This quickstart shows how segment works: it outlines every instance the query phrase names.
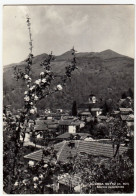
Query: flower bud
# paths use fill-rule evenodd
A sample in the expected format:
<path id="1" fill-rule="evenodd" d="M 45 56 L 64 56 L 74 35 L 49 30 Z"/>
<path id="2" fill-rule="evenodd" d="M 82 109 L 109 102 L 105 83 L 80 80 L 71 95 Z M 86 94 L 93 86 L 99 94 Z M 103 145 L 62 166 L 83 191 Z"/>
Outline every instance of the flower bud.
<path id="1" fill-rule="evenodd" d="M 57 90 L 61 91 L 63 88 L 61 87 L 63 86 L 59 84 L 58 86 L 57 84 Z"/>

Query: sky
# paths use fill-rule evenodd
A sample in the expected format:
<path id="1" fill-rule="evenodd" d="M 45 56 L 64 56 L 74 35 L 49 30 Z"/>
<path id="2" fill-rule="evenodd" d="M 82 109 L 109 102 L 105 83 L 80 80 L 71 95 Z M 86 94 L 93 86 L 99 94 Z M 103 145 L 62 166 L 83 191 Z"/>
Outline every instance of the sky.
<path id="1" fill-rule="evenodd" d="M 4 6 L 3 11 L 3 64 L 5 65 L 13 63 L 17 63 L 23 60 L 28 56 L 29 52 L 29 36 L 26 21 L 26 15 L 28 14 L 31 19 L 31 27 L 33 43 L 33 52 L 34 56 L 44 53 L 48 53 L 49 54 L 52 50 L 54 55 L 59 55 L 69 50 L 74 46 L 78 52 L 100 52 L 105 50 L 110 49 L 114 51 L 127 56 L 134 57 L 134 5 L 60 5 L 24 6 L 18 5 L 20 6 Z"/>

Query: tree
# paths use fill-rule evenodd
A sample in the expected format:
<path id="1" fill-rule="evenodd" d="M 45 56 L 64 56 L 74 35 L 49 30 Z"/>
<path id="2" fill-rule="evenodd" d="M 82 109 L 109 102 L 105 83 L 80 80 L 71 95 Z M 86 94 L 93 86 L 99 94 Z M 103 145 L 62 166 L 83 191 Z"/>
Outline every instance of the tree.
<path id="1" fill-rule="evenodd" d="M 97 158 L 93 156 L 85 154 L 81 156 L 81 155 L 77 156 L 72 164 L 73 166 L 74 174 L 76 174 L 80 176 L 80 189 L 81 187 L 80 193 L 116 193 L 132 193 L 134 189 L 134 182 L 133 184 L 134 176 L 134 168 L 133 170 L 134 165 L 133 163 L 127 154 L 127 152 L 119 156 L 119 159 L 110 158 L 104 159 L 101 157 Z M 119 182 L 122 186 L 124 182 L 125 184 L 127 182 L 128 186 L 124 186 L 124 189 L 117 188 L 109 188 L 110 185 L 115 184 L 116 187 Z M 97 183 L 100 183 L 104 185 L 108 184 L 106 189 L 102 188 L 98 188 Z"/>
<path id="2" fill-rule="evenodd" d="M 73 102 L 72 111 L 72 116 L 77 116 L 77 106 L 76 101 Z"/>
<path id="3" fill-rule="evenodd" d="M 134 94 L 131 88 L 129 88 L 128 93 L 129 96 L 133 99 L 134 98 Z"/>
<path id="4" fill-rule="evenodd" d="M 105 102 L 103 106 L 103 114 L 106 115 L 107 113 L 111 113 L 113 110 L 115 106 L 114 107 L 114 103 L 112 99 L 108 99 L 106 100 L 105 101 Z"/>
<path id="5" fill-rule="evenodd" d="M 127 97 L 127 92 L 123 92 L 122 95 L 122 99 L 126 99 Z"/>
<path id="6" fill-rule="evenodd" d="M 95 138 L 96 138 L 102 139 L 103 137 L 103 139 L 108 137 L 109 135 L 108 129 L 106 125 L 107 124 L 101 123 L 97 123 L 93 128 L 93 129 L 91 133 Z"/>
<path id="7" fill-rule="evenodd" d="M 134 96 L 134 93 L 132 89 L 130 88 L 129 87 L 128 91 L 122 93 L 122 99 L 126 99 L 128 96 L 132 98 L 133 100 Z"/>
<path id="8" fill-rule="evenodd" d="M 34 81 L 32 80 L 31 75 L 31 71 L 33 63 L 33 59 L 32 48 L 33 48 L 30 18 L 27 16 L 27 24 L 29 32 L 30 41 L 29 42 L 30 48 L 30 52 L 28 57 L 25 61 L 26 63 L 24 71 L 16 66 L 14 68 L 14 76 L 17 81 L 21 79 L 26 83 L 27 89 L 24 93 L 24 105 L 19 114 L 15 116 L 10 112 L 10 114 L 6 105 L 4 108 L 3 120 L 4 122 L 4 142 L 3 161 L 3 165 L 4 191 L 9 194 L 18 193 L 45 193 L 45 186 L 48 182 L 52 185 L 54 171 L 59 172 L 58 165 L 51 161 L 56 159 L 56 153 L 53 148 L 51 144 L 47 142 L 46 145 L 52 147 L 49 149 L 42 149 L 43 156 L 47 156 L 47 151 L 50 158 L 47 164 L 42 160 L 36 164 L 32 161 L 28 166 L 24 161 L 24 156 L 26 152 L 26 147 L 24 146 L 24 142 L 26 135 L 26 133 L 31 134 L 31 130 L 28 125 L 30 120 L 32 119 L 35 121 L 37 114 L 37 105 L 39 101 L 54 93 L 61 91 L 66 84 L 71 78 L 72 72 L 77 69 L 76 64 L 76 60 L 74 46 L 71 51 L 73 58 L 70 65 L 66 67 L 66 71 L 64 76 L 61 76 L 61 81 L 53 87 L 52 81 L 58 77 L 52 71 L 51 66 L 51 62 L 53 58 L 52 52 L 48 55 L 40 65 L 44 68 L 44 71 L 40 73 L 40 78 Z"/>
<path id="9" fill-rule="evenodd" d="M 114 118 L 113 125 L 109 128 L 111 128 L 110 133 L 111 131 L 111 137 L 113 144 L 113 150 L 114 156 L 115 158 L 117 154 L 118 154 L 121 143 L 125 143 L 125 141 L 127 137 L 127 125 L 118 118 L 116 118 L 115 120 Z M 115 148 L 116 146 L 116 150 Z"/>

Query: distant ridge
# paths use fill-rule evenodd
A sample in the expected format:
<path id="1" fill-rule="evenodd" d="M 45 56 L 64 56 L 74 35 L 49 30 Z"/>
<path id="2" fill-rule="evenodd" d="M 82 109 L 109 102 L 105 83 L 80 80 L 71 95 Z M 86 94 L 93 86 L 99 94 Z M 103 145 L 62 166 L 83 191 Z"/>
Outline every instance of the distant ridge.
<path id="1" fill-rule="evenodd" d="M 134 59 L 117 53 L 109 49 L 101 52 L 82 52 L 76 53 L 76 57 L 78 69 L 72 74 L 71 82 L 70 80 L 67 85 L 64 89 L 62 93 L 54 95 L 48 98 L 43 100 L 38 104 L 40 108 L 64 108 L 71 109 L 72 104 L 75 99 L 78 105 L 87 102 L 88 97 L 91 91 L 96 95 L 98 99 L 104 100 L 110 98 L 117 102 L 117 100 L 121 98 L 121 94 L 126 91 L 130 88 L 134 89 Z M 21 62 L 16 64 L 11 64 L 4 67 L 3 81 L 3 85 L 4 105 L 11 105 L 15 108 L 19 108 L 23 106 L 24 98 L 24 91 L 26 90 L 26 86 L 22 80 L 16 81 L 14 77 L 14 73 L 13 68 L 15 65 L 24 70 L 26 64 L 25 60 Z M 55 60 L 51 63 L 52 69 L 56 74 L 63 75 L 65 71 L 65 67 L 70 63 L 72 56 L 71 51 L 67 51 L 61 55 L 55 56 Z M 32 67 L 32 80 L 34 81 L 38 78 L 41 71 L 44 71 L 43 67 L 40 66 L 40 63 L 47 57 L 47 53 L 43 53 L 34 57 Z M 59 81 L 54 80 L 54 85 L 56 85 Z"/>
<path id="2" fill-rule="evenodd" d="M 105 50 L 100 52 L 80 52 L 76 53 L 76 57 L 98 57 L 104 59 L 116 58 L 123 57 L 121 58 L 125 57 L 133 59 L 133 58 L 120 54 L 110 49 Z M 71 60 L 72 57 L 71 52 L 70 50 L 60 55 L 55 56 L 55 60 L 60 60 L 58 61 L 65 60 Z M 33 63 L 37 63 L 38 61 L 42 61 L 49 55 L 45 53 L 42 54 L 34 56 Z M 8 65 L 4 65 L 4 68 L 11 67 L 17 65 L 19 65 L 25 63 L 25 60 L 24 60 L 19 63 L 13 63 Z"/>

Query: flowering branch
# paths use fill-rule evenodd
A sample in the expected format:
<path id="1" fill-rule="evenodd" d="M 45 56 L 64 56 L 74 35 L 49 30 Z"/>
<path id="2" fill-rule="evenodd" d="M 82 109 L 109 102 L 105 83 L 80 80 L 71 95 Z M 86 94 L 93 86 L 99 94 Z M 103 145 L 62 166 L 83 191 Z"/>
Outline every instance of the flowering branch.
<path id="1" fill-rule="evenodd" d="M 61 79 L 60 83 L 58 83 L 51 91 L 51 84 L 53 80 L 57 77 L 52 71 L 51 66 L 51 61 L 55 59 L 54 58 L 52 54 L 52 51 L 48 56 L 40 65 L 44 68 L 44 71 L 40 73 L 40 78 L 36 80 L 32 83 L 32 79 L 30 76 L 31 69 L 33 61 L 33 56 L 32 51 L 33 47 L 32 40 L 31 25 L 29 16 L 27 16 L 27 23 L 29 34 L 30 41 L 29 42 L 30 48 L 30 52 L 27 59 L 26 60 L 27 66 L 26 64 L 25 69 L 23 72 L 20 68 L 14 67 L 14 77 L 15 77 L 17 81 L 21 78 L 25 81 L 28 88 L 28 90 L 24 92 L 24 107 L 20 114 L 15 117 L 8 113 L 6 108 L 4 108 L 4 121 L 6 125 L 5 130 L 7 135 L 8 141 L 4 141 L 4 152 L 5 152 L 4 156 L 6 168 L 5 173 L 7 173 L 8 173 L 5 177 L 5 179 L 4 183 L 5 187 L 10 184 L 11 184 L 11 188 L 10 186 L 9 191 L 11 193 L 15 191 L 16 186 L 19 188 L 18 186 L 22 187 L 27 184 L 25 183 L 27 182 L 21 182 L 21 184 L 17 182 L 15 182 L 18 177 L 16 176 L 22 175 L 19 170 L 15 169 L 19 167 L 20 163 L 19 161 L 21 157 L 21 153 L 20 152 L 23 147 L 26 132 L 29 120 L 30 120 L 31 116 L 37 113 L 37 110 L 36 105 L 38 101 L 49 95 L 59 91 L 62 91 L 64 86 L 66 85 L 67 80 L 71 78 L 72 73 L 76 68 L 77 70 L 76 64 L 76 60 L 74 46 L 71 51 L 73 56 L 73 58 L 70 65 L 66 68 L 65 74 Z M 43 149 L 43 156 L 46 156 L 45 149 Z M 10 155 L 10 159 L 8 164 L 6 160 Z M 54 157 L 56 154 L 57 153 L 53 150 L 56 153 L 51 153 Z M 9 173 L 8 172 L 7 172 L 9 167 L 10 169 Z M 30 175 L 29 178 L 30 180 Z"/>

